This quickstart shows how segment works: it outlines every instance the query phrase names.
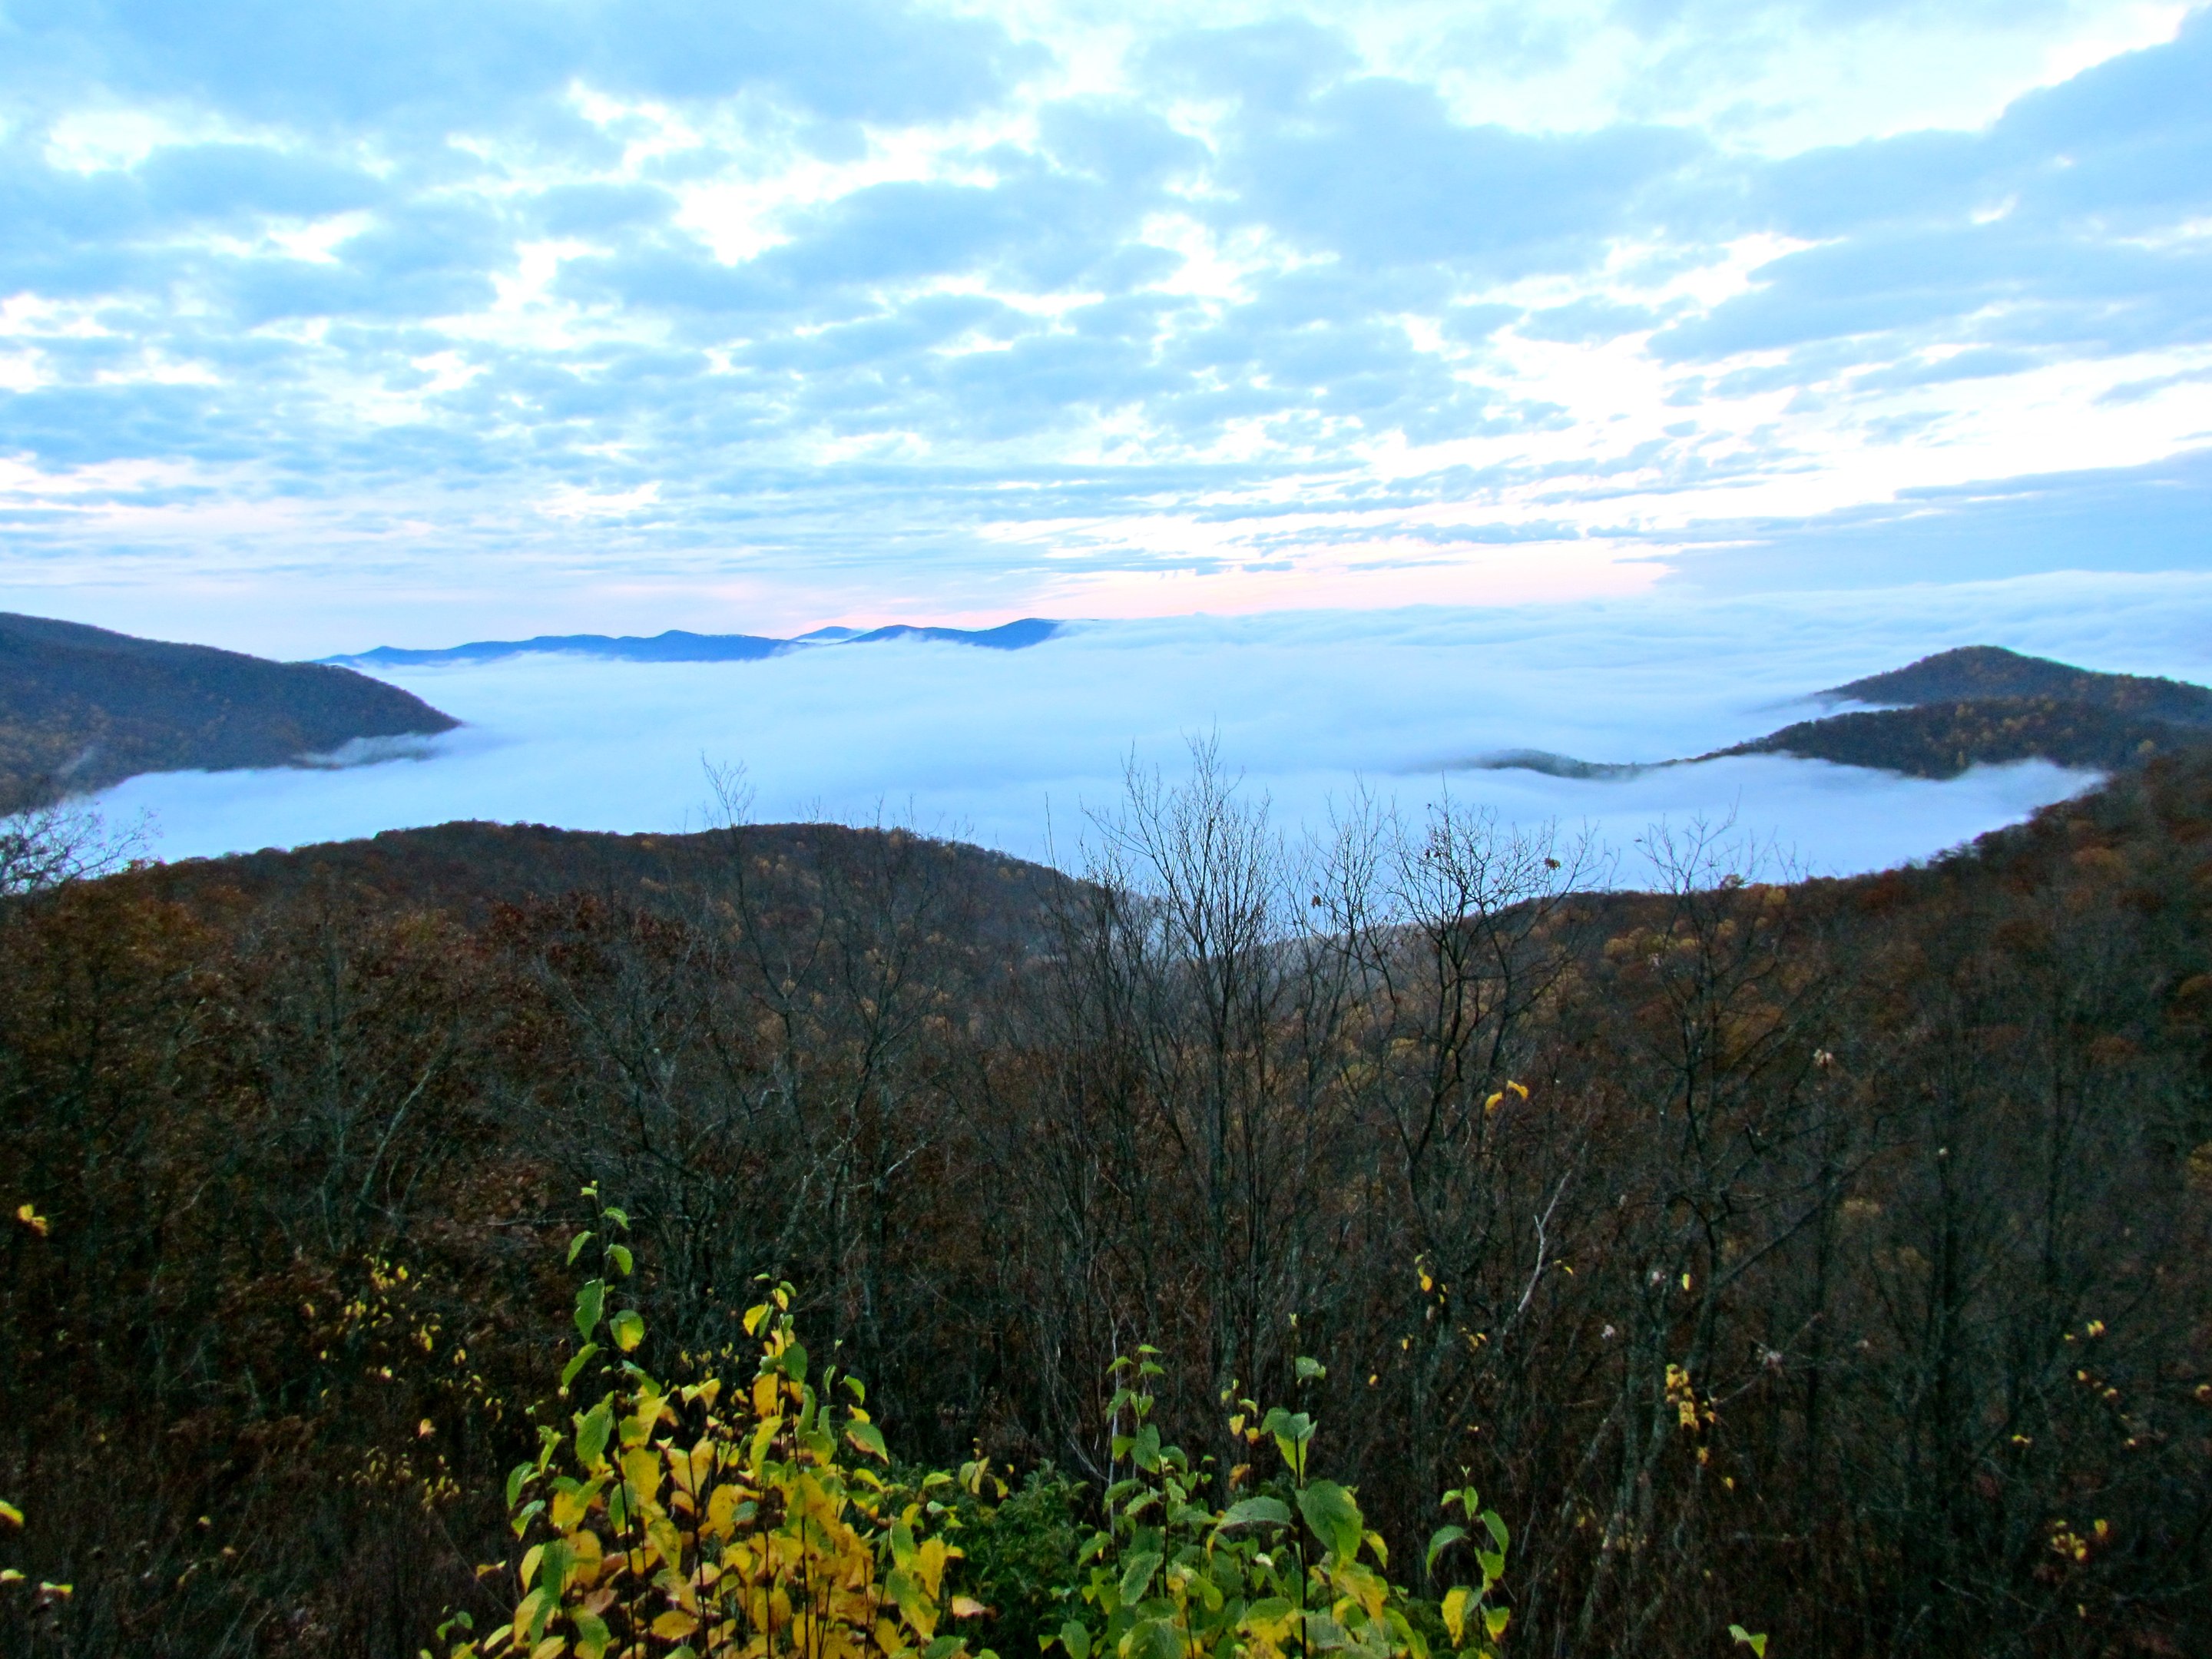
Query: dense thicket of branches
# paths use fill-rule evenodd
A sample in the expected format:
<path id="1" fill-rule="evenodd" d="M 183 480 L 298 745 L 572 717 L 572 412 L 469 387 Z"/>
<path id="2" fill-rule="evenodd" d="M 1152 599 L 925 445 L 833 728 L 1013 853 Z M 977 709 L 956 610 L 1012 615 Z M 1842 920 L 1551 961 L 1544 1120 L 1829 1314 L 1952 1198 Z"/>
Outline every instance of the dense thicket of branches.
<path id="1" fill-rule="evenodd" d="M 491 906 L 456 877 L 457 840 L 422 839 L 436 890 L 404 893 L 405 848 L 386 846 L 372 883 L 327 858 L 64 881 L 7 901 L 0 936 L 0 1200 L 31 1207 L 0 1239 L 0 1486 L 30 1522 L 0 1553 L 29 1576 L 0 1621 L 6 1653 L 411 1655 L 502 1547 L 498 1482 L 547 1417 L 573 1195 L 592 1180 L 632 1212 L 653 1341 L 694 1352 L 723 1343 L 758 1273 L 801 1285 L 807 1341 L 867 1377 L 887 1435 L 908 1454 L 1097 1468 L 1103 1368 L 1144 1340 L 1170 1356 L 1170 1431 L 1231 1462 L 1215 1401 L 1230 1383 L 1280 1398 L 1297 1353 L 1328 1362 L 1316 1401 L 1332 1461 L 1409 1563 L 1462 1468 L 1514 1523 L 1512 1648 L 1528 1655 L 1717 1653 L 1732 1619 L 1771 1632 L 1778 1656 L 2205 1652 L 2212 1577 L 2212 767 L 2171 762 L 1932 867 L 1846 883 L 1778 884 L 1725 836 L 1656 835 L 1618 872 L 1657 890 L 1607 893 L 1595 848 L 1507 836 L 1457 808 L 1410 823 L 1363 807 L 1324 846 L 1287 846 L 1205 755 L 1180 785 L 1139 777 L 1071 884 L 901 833 L 744 829 L 685 843 L 659 878 Z M 39 1578 L 76 1587 L 31 1612 Z"/>

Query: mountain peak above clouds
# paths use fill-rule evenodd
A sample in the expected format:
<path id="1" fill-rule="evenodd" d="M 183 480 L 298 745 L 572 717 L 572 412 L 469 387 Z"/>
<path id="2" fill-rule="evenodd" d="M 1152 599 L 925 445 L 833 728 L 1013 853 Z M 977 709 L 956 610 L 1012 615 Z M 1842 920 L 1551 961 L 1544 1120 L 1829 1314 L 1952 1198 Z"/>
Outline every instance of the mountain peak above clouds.
<path id="1" fill-rule="evenodd" d="M 587 635 L 541 635 L 522 640 L 474 641 L 450 647 L 426 649 L 381 646 L 364 652 L 321 659 L 324 663 L 350 667 L 387 667 L 483 662 L 527 653 L 571 654 L 599 659 L 662 663 L 757 660 L 793 650 L 907 640 L 952 643 L 999 650 L 1024 649 L 1051 639 L 1065 624 L 1052 619 L 1028 617 L 981 630 L 900 623 L 865 630 L 831 625 L 790 638 L 740 634 L 708 635 L 672 629 L 655 636 Z"/>
<path id="2" fill-rule="evenodd" d="M 1689 759 L 1619 766 L 1522 748 L 1484 756 L 1468 763 L 1474 769 L 1529 771 L 1575 779 L 1626 778 L 1661 767 L 1762 754 L 1781 754 L 1929 779 L 1953 778 L 1978 765 L 2000 765 L 2035 759 L 2085 770 L 2112 772 L 2204 744 L 2212 724 L 2212 689 L 2174 679 L 2097 672 L 1990 646 L 1972 646 L 1942 652 L 1901 667 L 1812 694 L 1816 703 L 1861 705 L 1788 726 L 1767 735 Z"/>
<path id="3" fill-rule="evenodd" d="M 1995 698 L 2039 698 L 2100 708 L 2120 714 L 2188 726 L 2212 726 L 2212 689 L 2169 678 L 2097 672 L 1990 646 L 1971 646 L 1933 654 L 1899 669 L 1870 676 L 1815 694 L 1820 700 L 1899 708 Z"/>

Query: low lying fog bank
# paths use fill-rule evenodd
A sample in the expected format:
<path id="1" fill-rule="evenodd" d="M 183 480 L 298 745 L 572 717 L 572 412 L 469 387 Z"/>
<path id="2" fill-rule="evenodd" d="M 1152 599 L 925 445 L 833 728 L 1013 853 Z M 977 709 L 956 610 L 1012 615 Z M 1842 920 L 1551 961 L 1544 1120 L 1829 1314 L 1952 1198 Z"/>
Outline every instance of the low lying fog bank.
<path id="1" fill-rule="evenodd" d="M 330 769 L 149 775 L 108 792 L 112 816 L 153 813 L 155 850 L 170 858 L 351 836 L 467 817 L 623 831 L 702 827 L 708 793 L 702 762 L 745 765 L 758 817 L 897 821 L 1036 857 L 1071 854 L 1086 809 L 1114 802 L 1127 757 L 1178 771 L 1189 735 L 1217 734 L 1223 759 L 1273 799 L 1283 820 L 1318 824 L 1360 784 L 1413 807 L 1444 790 L 1513 820 L 1588 823 L 1624 848 L 1654 821 L 1734 816 L 1740 828 L 1792 848 L 1810 872 L 1846 873 L 1930 854 L 2090 785 L 2093 776 L 2039 763 L 1981 769 L 1942 784 L 1775 757 L 1745 757 L 1596 781 L 1468 768 L 1468 762 L 1506 750 L 1541 750 L 1594 762 L 1650 762 L 1705 752 L 1806 716 L 1805 694 L 1959 643 L 1999 643 L 2093 666 L 2204 678 L 2212 666 L 2212 579 L 2062 576 L 1994 584 L 1709 602 L 1685 596 L 1516 610 L 1308 613 L 1087 623 L 1032 650 L 1001 653 L 945 644 L 884 643 L 732 664 L 632 664 L 533 655 L 482 665 L 394 671 L 386 677 L 468 723 L 415 757 Z"/>

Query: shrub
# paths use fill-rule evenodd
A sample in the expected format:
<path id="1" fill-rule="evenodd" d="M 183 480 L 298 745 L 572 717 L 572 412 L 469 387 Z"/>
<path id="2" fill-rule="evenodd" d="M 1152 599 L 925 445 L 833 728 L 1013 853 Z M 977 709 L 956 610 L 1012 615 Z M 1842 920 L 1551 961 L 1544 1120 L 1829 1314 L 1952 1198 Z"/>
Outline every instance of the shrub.
<path id="1" fill-rule="evenodd" d="M 512 1616 L 478 1640 L 465 1613 L 441 1629 L 464 1632 L 451 1658 L 591 1659 L 963 1659 L 969 1642 L 951 1624 L 990 1617 L 1001 1632 L 1078 1659 L 1286 1659 L 1334 1651 L 1364 1659 L 1432 1659 L 1425 1624 L 1468 1659 L 1494 1659 L 1509 1614 L 1492 1601 L 1504 1571 L 1508 1528 L 1470 1487 L 1444 1494 L 1463 1517 L 1431 1538 L 1426 1565 L 1467 1544 L 1480 1581 L 1451 1588 L 1427 1619 L 1387 1577 L 1388 1553 L 1347 1487 L 1309 1474 L 1313 1419 L 1243 1400 L 1230 1426 L 1246 1443 L 1276 1452 L 1281 1468 L 1250 1494 L 1217 1510 L 1204 1499 L 1215 1472 L 1161 1440 L 1150 1386 L 1163 1371 L 1149 1346 L 1114 1365 L 1112 1479 L 1097 1500 L 1101 1526 L 1078 1547 L 1079 1488 L 1044 1472 L 1012 1492 L 980 1459 L 960 1472 L 896 1480 L 860 1380 L 812 1364 L 793 1328 L 791 1286 L 778 1285 L 743 1321 L 759 1350 L 750 1386 L 732 1389 L 716 1374 L 682 1386 L 659 1382 L 635 1358 L 646 1330 L 635 1310 L 607 1310 L 610 1293 L 632 1273 L 627 1215 L 589 1189 L 598 1224 L 571 1242 L 570 1262 L 596 1246 L 602 1267 L 574 1296 L 577 1349 L 561 1377 L 563 1398 L 587 1375 L 603 1386 L 566 1429 L 542 1426 L 538 1455 L 512 1471 L 506 1492 L 514 1535 L 526 1540 Z M 1240 1490 L 1251 1471 L 1240 1464 L 1224 1484 Z M 1301 1380 L 1322 1375 L 1316 1361 L 1299 1360 Z"/>

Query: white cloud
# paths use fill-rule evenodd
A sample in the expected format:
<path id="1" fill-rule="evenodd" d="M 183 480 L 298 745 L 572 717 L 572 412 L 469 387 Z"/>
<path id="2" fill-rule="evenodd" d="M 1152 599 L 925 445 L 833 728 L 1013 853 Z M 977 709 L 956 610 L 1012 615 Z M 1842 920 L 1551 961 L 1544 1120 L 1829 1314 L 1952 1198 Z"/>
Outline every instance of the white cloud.
<path id="1" fill-rule="evenodd" d="M 371 544 L 386 616 L 479 633 L 593 624 L 766 627 L 848 603 L 984 618 L 1043 609 L 1474 601 L 1623 592 L 1653 578 L 1632 561 L 1713 520 L 1829 514 L 2033 469 L 2141 466 L 2201 441 L 2212 418 L 2201 107 L 2212 19 L 2169 0 L 2041 0 L 2036 4 L 1659 0 L 1100 7 L 1085 0 L 926 7 L 860 0 L 746 15 L 670 7 L 643 29 L 598 0 L 550 9 L 492 0 L 459 21 L 347 0 L 276 24 L 240 0 L 205 0 L 186 30 L 158 12 L 62 11 L 0 67 L 0 433 L 12 543 L 92 621 L 168 614 L 184 547 L 193 586 L 228 595 L 225 643 L 316 653 L 378 642 L 311 629 L 347 617 Z M 82 480 L 119 466 L 173 468 L 169 485 L 88 512 Z M 1542 520 L 1563 539 L 1505 555 L 1437 535 Z"/>

